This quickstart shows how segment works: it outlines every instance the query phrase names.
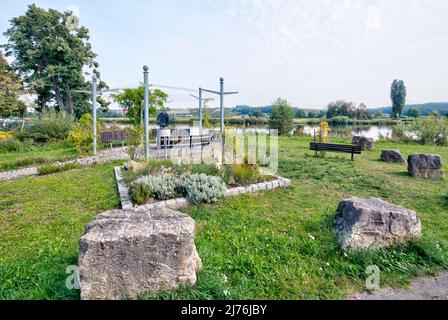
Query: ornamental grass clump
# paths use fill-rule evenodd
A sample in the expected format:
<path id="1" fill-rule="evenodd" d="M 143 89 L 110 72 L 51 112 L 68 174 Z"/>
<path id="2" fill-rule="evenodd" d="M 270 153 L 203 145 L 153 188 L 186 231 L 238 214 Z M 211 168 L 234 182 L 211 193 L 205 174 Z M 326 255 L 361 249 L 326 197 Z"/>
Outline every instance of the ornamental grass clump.
<path id="1" fill-rule="evenodd" d="M 179 193 L 187 197 L 190 202 L 194 204 L 205 203 L 213 203 L 224 197 L 225 193 L 227 189 L 225 184 L 222 182 L 221 178 L 214 176 L 210 176 L 203 174 L 182 174 L 178 180 L 177 189 Z"/>
<path id="2" fill-rule="evenodd" d="M 149 175 L 139 178 L 132 183 L 130 187 L 131 197 L 137 204 L 141 204 L 153 197 L 159 200 L 165 200 L 170 199 L 174 197 L 177 184 L 177 180 L 172 174 L 162 173 L 158 175 Z"/>

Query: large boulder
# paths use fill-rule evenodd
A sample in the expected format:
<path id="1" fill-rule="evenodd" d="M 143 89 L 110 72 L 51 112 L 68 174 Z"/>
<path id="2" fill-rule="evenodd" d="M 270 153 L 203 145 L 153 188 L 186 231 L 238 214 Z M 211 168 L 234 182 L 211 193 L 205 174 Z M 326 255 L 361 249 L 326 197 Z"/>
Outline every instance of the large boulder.
<path id="1" fill-rule="evenodd" d="M 102 299 L 119 299 L 132 298 L 144 293 L 154 294 L 175 289 L 184 284 L 196 284 L 196 273 L 201 267 L 201 261 L 197 253 L 194 241 L 195 224 L 193 219 L 186 215 L 169 209 L 164 208 L 137 212 L 133 210 L 117 210 L 105 213 L 100 215 L 86 227 L 85 234 L 79 239 L 79 281 L 81 292 L 81 299 L 91 300 Z"/>
<path id="2" fill-rule="evenodd" d="M 381 160 L 387 162 L 400 163 L 404 163 L 405 161 L 403 157 L 400 152 L 401 151 L 395 150 L 382 150 L 381 156 Z"/>
<path id="3" fill-rule="evenodd" d="M 352 139 L 352 144 L 361 146 L 363 150 L 373 150 L 375 145 L 374 139 L 361 136 L 353 136 Z"/>
<path id="4" fill-rule="evenodd" d="M 444 174 L 442 166 L 442 161 L 440 155 L 420 154 L 413 154 L 408 157 L 408 170 L 409 174 L 413 177 L 421 178 L 438 179 L 444 179 Z"/>
<path id="5" fill-rule="evenodd" d="M 354 197 L 341 201 L 339 204 L 335 218 L 335 230 L 336 236 L 343 249 L 359 250 L 369 248 L 381 248 L 397 243 L 401 244 L 421 236 L 421 223 L 415 211 L 391 204 L 380 199 L 371 198 L 367 199 Z"/>

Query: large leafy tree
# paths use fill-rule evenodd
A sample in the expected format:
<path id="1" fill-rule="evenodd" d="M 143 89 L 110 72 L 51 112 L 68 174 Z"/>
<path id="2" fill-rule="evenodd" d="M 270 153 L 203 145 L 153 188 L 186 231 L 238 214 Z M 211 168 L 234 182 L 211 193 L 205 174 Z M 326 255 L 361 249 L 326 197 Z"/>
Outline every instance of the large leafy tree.
<path id="1" fill-rule="evenodd" d="M 121 93 L 113 95 L 114 99 L 121 107 L 127 111 L 128 117 L 132 120 L 134 124 L 139 124 L 141 120 L 141 109 L 143 105 L 144 99 L 144 86 L 137 87 L 139 88 L 126 89 Z M 148 103 L 150 117 L 156 114 L 157 110 L 164 109 L 168 98 L 168 94 L 158 89 L 154 89 L 149 91 L 149 98 Z"/>
<path id="2" fill-rule="evenodd" d="M 270 128 L 278 130 L 279 135 L 289 135 L 292 130 L 293 126 L 294 114 L 295 116 L 294 110 L 290 104 L 284 99 L 280 98 L 274 101 L 272 108 L 272 112 L 269 119 L 269 124 Z"/>
<path id="3" fill-rule="evenodd" d="M 410 108 L 407 112 L 407 116 L 413 118 L 419 118 L 420 116 L 420 111 L 418 109 L 414 108 Z"/>
<path id="4" fill-rule="evenodd" d="M 1 52 L 0 53 L 0 117 L 23 116 L 26 111 L 26 107 L 24 103 L 19 100 L 20 95 L 24 94 L 23 85 L 19 77 L 9 65 Z"/>
<path id="5" fill-rule="evenodd" d="M 397 118 L 401 117 L 406 103 L 406 98 L 407 92 L 406 87 L 403 80 L 394 80 L 391 87 L 391 92 L 392 110 L 393 116 L 397 117 Z"/>
<path id="6" fill-rule="evenodd" d="M 296 109 L 295 113 L 295 117 L 301 119 L 305 118 L 307 117 L 306 112 L 302 109 Z"/>
<path id="7" fill-rule="evenodd" d="M 3 46 L 6 50 L 6 55 L 15 57 L 12 67 L 17 70 L 24 80 L 26 85 L 37 94 L 37 111 L 43 111 L 52 106 L 59 111 L 64 111 L 70 114 L 81 114 L 89 108 L 89 95 L 74 92 L 75 89 L 88 89 L 90 84 L 83 76 L 95 73 L 99 79 L 98 64 L 95 60 L 96 55 L 92 50 L 89 42 L 89 32 L 87 28 L 78 25 L 76 19 L 70 11 L 62 13 L 53 9 L 45 10 L 33 4 L 29 6 L 25 14 L 10 20 L 11 26 L 4 34 L 8 39 L 8 43 Z M 104 82 L 100 81 L 98 86 L 100 89 L 107 86 Z M 76 109 L 84 110 L 81 112 L 76 112 Z"/>
<path id="8" fill-rule="evenodd" d="M 337 100 L 337 101 L 329 103 L 327 109 L 328 107 L 328 110 L 326 116 L 328 118 L 332 118 L 338 116 L 342 116 L 353 117 L 353 114 L 356 108 L 355 104 L 351 102 L 348 102 L 344 100 Z"/>

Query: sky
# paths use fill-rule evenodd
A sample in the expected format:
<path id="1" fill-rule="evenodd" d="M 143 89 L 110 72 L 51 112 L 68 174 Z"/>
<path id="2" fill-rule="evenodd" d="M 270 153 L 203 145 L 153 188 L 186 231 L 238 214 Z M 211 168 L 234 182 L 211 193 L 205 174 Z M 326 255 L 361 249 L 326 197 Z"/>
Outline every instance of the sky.
<path id="1" fill-rule="evenodd" d="M 218 91 L 220 77 L 225 78 L 225 91 L 239 91 L 238 95 L 225 97 L 226 108 L 236 105 L 265 106 L 280 96 L 296 107 L 321 109 L 334 100 L 343 99 L 373 107 L 390 105 L 390 85 L 394 79 L 404 79 L 408 90 L 408 104 L 448 101 L 448 1 L 444 0 L 176 0 L 116 1 L 112 0 L 64 1 L 36 1 L 37 6 L 65 11 L 68 7 L 78 16 L 81 24 L 89 29 L 93 49 L 98 55 L 102 77 L 111 88 L 136 86 L 143 79 L 142 66 L 148 64 L 151 83 L 195 89 L 201 87 Z M 8 28 L 10 19 L 25 12 L 29 1 L 13 0 L 0 0 L 0 33 Z M 166 90 L 170 95 L 169 106 L 179 108 L 194 107 L 198 104 L 186 91 Z M 6 43 L 6 38 L 0 34 L 0 43 Z M 219 98 L 215 99 L 209 106 L 218 105 Z"/>

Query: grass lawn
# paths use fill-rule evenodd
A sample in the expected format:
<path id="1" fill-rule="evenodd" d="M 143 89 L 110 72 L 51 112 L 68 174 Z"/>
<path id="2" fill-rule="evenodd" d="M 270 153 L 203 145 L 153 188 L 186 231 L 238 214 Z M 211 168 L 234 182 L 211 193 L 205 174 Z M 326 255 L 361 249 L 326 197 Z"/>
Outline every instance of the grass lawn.
<path id="1" fill-rule="evenodd" d="M 432 274 L 443 268 L 448 268 L 448 181 L 415 180 L 406 175 L 406 165 L 382 163 L 378 159 L 382 148 L 399 149 L 406 158 L 409 153 L 438 153 L 448 162 L 448 148 L 386 143 L 377 144 L 375 152 L 366 152 L 351 163 L 348 155 L 328 154 L 326 159 L 307 156 L 310 139 L 300 137 L 280 138 L 279 174 L 293 181 L 293 187 L 226 199 L 214 205 L 193 206 L 187 211 L 197 222 L 197 248 L 203 264 L 196 286 L 183 288 L 172 293 L 146 298 L 186 299 L 339 299 L 354 291 L 363 289 L 366 267 L 375 264 L 381 269 L 381 285 L 405 286 L 415 275 Z M 78 291 L 65 289 L 65 268 L 77 261 L 77 242 L 85 226 L 95 214 L 120 206 L 113 177 L 113 165 L 101 165 L 90 168 L 78 169 L 41 177 L 32 177 L 0 184 L 0 298 L 58 299 L 79 297 Z M 354 195 L 363 197 L 374 196 L 416 210 L 422 221 L 424 235 L 421 241 L 376 252 L 351 253 L 345 254 L 340 250 L 332 232 L 332 221 L 339 199 Z"/>
<path id="2" fill-rule="evenodd" d="M 67 265 L 77 265 L 78 239 L 83 232 L 85 226 L 98 213 L 120 207 L 113 170 L 113 164 L 109 164 L 68 171 L 40 177 L 29 177 L 14 181 L 0 183 L 0 299 L 56 299 L 79 298 L 79 292 L 75 290 L 66 290 L 65 283 Z"/>
<path id="3" fill-rule="evenodd" d="M 14 170 L 19 168 L 28 166 L 52 163 L 58 161 L 70 160 L 80 156 L 75 147 L 62 147 L 58 144 L 48 144 L 40 147 L 34 147 L 29 151 L 18 152 L 0 153 L 0 172 L 3 171 Z"/>

